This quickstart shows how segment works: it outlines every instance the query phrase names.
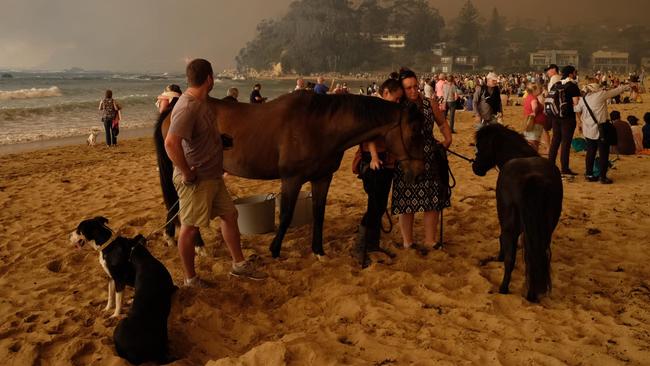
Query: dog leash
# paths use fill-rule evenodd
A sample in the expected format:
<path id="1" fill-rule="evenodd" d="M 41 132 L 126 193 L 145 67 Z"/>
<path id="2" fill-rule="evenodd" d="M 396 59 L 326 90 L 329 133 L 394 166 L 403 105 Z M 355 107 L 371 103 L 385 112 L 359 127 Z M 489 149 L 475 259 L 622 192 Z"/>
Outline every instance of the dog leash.
<path id="1" fill-rule="evenodd" d="M 152 236 L 163 229 L 177 217 L 180 211 L 181 210 L 178 210 L 175 215 L 172 216 L 167 222 L 157 229 L 153 231 L 147 236 L 144 238 L 147 240 Z M 170 208 L 168 211 L 168 214 L 178 205 L 179 201 L 178 199 Z"/>

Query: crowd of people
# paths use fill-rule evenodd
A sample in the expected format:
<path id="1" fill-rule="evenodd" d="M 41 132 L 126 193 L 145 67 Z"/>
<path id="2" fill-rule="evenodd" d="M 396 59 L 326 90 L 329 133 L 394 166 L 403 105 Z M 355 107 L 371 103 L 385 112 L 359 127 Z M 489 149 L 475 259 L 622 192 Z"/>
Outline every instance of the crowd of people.
<path id="1" fill-rule="evenodd" d="M 435 235 L 440 211 L 450 205 L 447 189 L 439 175 L 440 152 L 451 145 L 455 122 L 455 110 L 463 109 L 473 113 L 476 130 L 488 124 L 503 123 L 503 106 L 522 106 L 522 124 L 517 127 L 532 147 L 555 163 L 559 153 L 561 173 L 566 177 L 578 175 L 570 168 L 570 149 L 576 145 L 575 132 L 577 127 L 584 139 L 586 181 L 612 184 L 608 173 L 610 151 L 625 155 L 650 152 L 650 112 L 643 115 L 644 127 L 638 125 L 639 118 L 630 115 L 623 121 L 619 112 L 608 110 L 610 106 L 623 101 L 640 101 L 640 80 L 633 76 L 625 83 L 610 74 L 597 73 L 587 77 L 581 88 L 578 82 L 578 70 L 572 66 L 549 65 L 542 73 L 499 75 L 491 72 L 483 77 L 466 75 L 439 75 L 419 79 L 412 70 L 404 69 L 392 74 L 381 85 L 375 82 L 359 89 L 359 94 L 370 95 L 397 103 L 414 103 L 424 115 L 425 153 L 425 172 L 415 183 L 407 183 L 401 170 L 380 139 L 363 143 L 360 147 L 360 164 L 357 170 L 367 196 L 367 207 L 360 224 L 356 243 L 353 253 L 363 267 L 369 264 L 368 252 L 381 251 L 393 257 L 391 251 L 380 246 L 381 218 L 387 208 L 392 190 L 392 213 L 398 215 L 402 242 L 395 246 L 402 249 L 414 249 L 423 254 L 437 246 Z M 166 142 L 167 151 L 175 166 L 176 172 L 174 181 L 180 197 L 181 232 L 179 238 L 179 248 L 187 286 L 205 286 L 194 271 L 194 241 L 199 229 L 216 216 L 222 217 L 222 232 L 233 260 L 232 274 L 261 280 L 267 276 L 243 258 L 237 226 L 236 212 L 223 180 L 222 163 L 223 155 L 220 140 L 216 134 L 198 132 L 215 130 L 206 127 L 212 120 L 212 114 L 204 102 L 213 85 L 213 78 L 210 63 L 204 60 L 194 60 L 187 67 L 188 89 L 183 93 L 178 85 L 169 85 L 156 101 L 160 113 L 172 107 L 172 124 Z M 314 83 L 298 78 L 294 91 L 310 90 L 317 94 L 350 94 L 347 83 L 326 84 L 324 77 L 318 77 Z M 102 120 L 107 128 L 107 145 L 117 141 L 111 131 L 114 120 L 119 118 L 120 107 L 112 98 L 112 93 L 108 90 L 100 105 Z M 424 240 L 422 244 L 416 243 L 413 234 L 414 215 L 418 212 L 424 212 Z M 261 96 L 261 84 L 255 84 L 250 96 L 250 104 L 266 103 L 267 98 Z M 237 103 L 240 91 L 236 88 L 229 88 L 224 101 Z M 438 142 L 433 135 L 434 126 L 438 126 L 444 140 Z M 545 145 L 548 151 L 540 151 L 540 145 Z M 620 98 L 623 93 L 630 93 L 630 97 Z"/>

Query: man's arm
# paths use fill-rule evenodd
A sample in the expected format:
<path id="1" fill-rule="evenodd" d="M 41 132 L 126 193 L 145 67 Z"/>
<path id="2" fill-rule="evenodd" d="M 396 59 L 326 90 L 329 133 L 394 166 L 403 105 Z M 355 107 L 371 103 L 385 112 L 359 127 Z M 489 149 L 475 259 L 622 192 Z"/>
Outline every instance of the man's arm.
<path id="1" fill-rule="evenodd" d="M 183 176 L 183 181 L 187 183 L 193 182 L 196 178 L 196 174 L 194 170 L 194 167 L 190 167 L 187 162 L 183 151 L 182 144 L 182 137 L 175 134 L 169 131 L 165 140 L 165 149 L 168 155 L 174 166 L 175 166 L 179 169 Z"/>

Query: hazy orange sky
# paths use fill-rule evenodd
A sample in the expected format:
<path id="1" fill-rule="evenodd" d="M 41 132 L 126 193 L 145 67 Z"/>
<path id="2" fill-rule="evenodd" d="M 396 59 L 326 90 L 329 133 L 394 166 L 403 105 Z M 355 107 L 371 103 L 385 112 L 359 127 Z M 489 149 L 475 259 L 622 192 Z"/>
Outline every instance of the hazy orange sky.
<path id="1" fill-rule="evenodd" d="M 121 71 L 178 71 L 183 69 L 184 58 L 203 57 L 210 59 L 217 70 L 234 66 L 234 58 L 242 46 L 255 35 L 255 26 L 264 18 L 277 18 L 284 14 L 292 0 L 116 0 L 106 1 L 84 0 L 0 0 L 0 68 L 43 69 L 62 69 L 76 66 L 85 68 Z M 487 18 L 493 6 L 497 6 L 502 14 L 510 18 L 530 19 L 544 24 L 550 14 L 560 23 L 576 19 L 600 19 L 604 22 L 614 22 L 618 24 L 647 22 L 650 0 L 473 0 Z M 464 0 L 431 0 L 431 4 L 439 9 L 447 21 L 456 16 Z"/>

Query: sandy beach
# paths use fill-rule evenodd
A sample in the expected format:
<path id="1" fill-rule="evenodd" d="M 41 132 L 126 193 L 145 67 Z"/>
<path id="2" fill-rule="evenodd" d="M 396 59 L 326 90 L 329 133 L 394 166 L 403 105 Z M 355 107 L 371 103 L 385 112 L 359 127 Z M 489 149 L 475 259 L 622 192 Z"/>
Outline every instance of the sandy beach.
<path id="1" fill-rule="evenodd" d="M 197 272 L 214 286 L 203 290 L 181 288 L 175 295 L 169 320 L 171 352 L 180 359 L 171 365 L 633 365 L 650 365 L 650 190 L 650 156 L 621 156 L 610 175 L 615 182 L 612 186 L 587 183 L 580 176 L 565 185 L 564 211 L 552 242 L 552 293 L 538 304 L 529 304 L 523 297 L 524 268 L 519 251 L 509 296 L 496 293 L 504 270 L 499 262 L 480 267 L 479 260 L 497 254 L 499 229 L 495 204 L 496 170 L 481 178 L 474 176 L 468 162 L 449 157 L 457 182 L 450 209 L 445 211 L 446 247 L 423 258 L 411 251 L 396 250 L 397 259 L 373 255 L 374 263 L 362 272 L 349 255 L 366 200 L 360 182 L 350 171 L 351 149 L 334 179 L 328 199 L 323 243 L 328 259 L 320 262 L 310 253 L 311 226 L 289 230 L 280 260 L 272 260 L 267 248 L 274 234 L 243 236 L 244 255 L 256 254 L 271 278 L 259 283 L 229 277 L 230 258 L 220 237 L 217 221 L 204 231 L 210 256 L 198 258 Z M 150 233 L 163 225 L 166 214 L 159 185 L 153 143 L 149 137 L 122 141 L 118 148 L 71 146 L 0 156 L 0 226 L 2 230 L 0 241 L 0 364 L 5 365 L 128 365 L 115 354 L 112 336 L 117 321 L 104 311 L 107 279 L 92 248 L 75 249 L 68 241 L 68 235 L 81 220 L 99 215 L 108 217 L 110 226 L 127 236 Z M 147 245 L 151 252 L 164 263 L 178 284 L 182 280 L 181 267 L 176 248 L 166 246 L 161 234 L 154 234 Z M 279 181 L 254 181 L 230 177 L 225 181 L 233 195 L 240 196 L 279 192 Z M 468 112 L 459 112 L 453 148 L 463 154 L 472 155 L 473 127 Z M 640 118 L 649 108 L 648 104 L 616 106 L 625 118 L 630 112 Z M 522 107 L 507 107 L 506 120 L 518 127 Z M 571 166 L 577 172 L 584 172 L 584 153 L 572 153 Z M 400 240 L 398 228 L 381 239 L 385 247 Z M 421 217 L 416 218 L 417 239 L 422 238 Z M 129 288 L 126 299 L 133 297 Z"/>

